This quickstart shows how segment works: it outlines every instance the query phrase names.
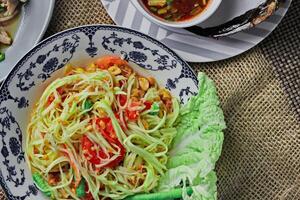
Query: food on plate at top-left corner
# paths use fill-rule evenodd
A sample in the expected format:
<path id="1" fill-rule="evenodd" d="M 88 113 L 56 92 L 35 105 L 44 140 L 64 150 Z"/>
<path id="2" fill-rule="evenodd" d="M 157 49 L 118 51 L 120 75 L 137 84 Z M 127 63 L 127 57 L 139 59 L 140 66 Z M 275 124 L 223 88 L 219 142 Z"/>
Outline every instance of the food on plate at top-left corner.
<path id="1" fill-rule="evenodd" d="M 4 60 L 5 59 L 5 55 L 4 53 L 7 48 L 12 45 L 14 36 L 18 28 L 20 20 L 20 14 L 22 5 L 28 1 L 26 0 L 0 0 L 0 62 Z"/>

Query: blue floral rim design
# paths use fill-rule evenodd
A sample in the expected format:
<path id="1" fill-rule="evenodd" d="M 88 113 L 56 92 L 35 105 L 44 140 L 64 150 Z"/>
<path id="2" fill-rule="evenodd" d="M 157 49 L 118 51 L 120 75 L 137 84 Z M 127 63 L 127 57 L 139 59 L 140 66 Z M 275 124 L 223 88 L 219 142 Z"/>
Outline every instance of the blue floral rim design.
<path id="1" fill-rule="evenodd" d="M 54 34 L 54 35 L 47 38 L 39 43 L 28 52 L 23 57 L 15 66 L 11 71 L 3 82 L 0 88 L 0 91 L 2 91 L 3 87 L 9 83 L 10 83 L 11 79 L 14 77 L 21 67 L 34 53 L 50 43 L 71 33 L 74 33 L 81 32 L 81 28 L 82 29 L 90 27 L 97 27 L 104 30 L 106 29 L 125 32 L 126 33 L 133 34 L 140 37 L 145 39 L 157 45 L 163 49 L 175 58 L 177 59 L 177 61 L 185 67 L 188 67 L 190 71 L 192 71 L 194 76 L 197 77 L 193 69 L 180 57 L 171 49 L 161 42 L 143 33 L 127 28 L 114 25 L 113 25 L 91 24 L 93 25 L 86 25 L 73 28 Z M 1 105 L 1 100 L 0 103 Z"/>

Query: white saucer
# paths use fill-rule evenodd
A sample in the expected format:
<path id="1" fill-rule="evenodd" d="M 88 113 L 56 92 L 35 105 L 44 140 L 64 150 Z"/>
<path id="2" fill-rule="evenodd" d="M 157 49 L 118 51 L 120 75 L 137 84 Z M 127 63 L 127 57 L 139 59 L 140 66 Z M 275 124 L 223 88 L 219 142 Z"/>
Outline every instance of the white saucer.
<path id="1" fill-rule="evenodd" d="M 182 29 L 161 27 L 150 21 L 137 10 L 132 0 L 101 0 L 103 4 L 112 18 L 118 25 L 137 30 L 157 39 L 176 51 L 182 58 L 190 62 L 208 62 L 217 61 L 233 57 L 242 53 L 252 48 L 259 43 L 271 33 L 277 26 L 286 13 L 292 0 L 288 0 L 278 11 L 266 21 L 254 28 L 243 31 L 233 35 L 216 40 L 217 39 L 208 38 L 195 35 L 187 31 Z M 200 24 L 201 27 L 209 27 L 222 24 L 235 17 L 239 16 L 247 11 L 260 5 L 264 0 L 224 0 L 216 13 L 204 23 Z"/>

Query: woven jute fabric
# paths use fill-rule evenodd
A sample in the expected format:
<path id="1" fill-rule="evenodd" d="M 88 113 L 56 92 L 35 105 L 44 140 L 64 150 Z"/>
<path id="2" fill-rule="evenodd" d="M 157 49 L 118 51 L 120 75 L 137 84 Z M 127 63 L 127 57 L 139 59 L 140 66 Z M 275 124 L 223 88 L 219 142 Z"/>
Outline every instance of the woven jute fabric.
<path id="1" fill-rule="evenodd" d="M 215 81 L 228 127 L 225 133 L 223 152 L 216 169 L 218 176 L 218 198 L 224 200 L 231 199 L 236 200 L 245 199 L 249 200 L 260 199 L 300 199 L 299 187 L 300 179 L 300 124 L 292 110 L 293 105 L 288 103 L 288 98 L 281 86 L 281 80 L 278 71 L 274 72 L 274 63 L 270 59 L 272 52 L 266 53 L 266 48 L 280 33 L 275 34 L 268 41 L 246 53 L 235 58 L 220 62 L 205 64 L 190 64 L 196 72 L 203 71 Z M 113 24 L 99 0 L 57 0 L 53 17 L 46 35 L 48 36 L 71 27 L 88 24 Z M 284 52 L 289 53 L 287 44 Z M 287 80 L 285 89 L 289 88 Z M 284 62 L 280 61 L 281 65 L 285 66 Z M 299 33 L 293 37 L 300 37 Z M 295 15 L 300 14 L 297 10 Z M 1 199 L 5 199 L 3 194 Z M 291 10 L 295 12 L 296 8 Z"/>
<path id="2" fill-rule="evenodd" d="M 294 1 L 290 10 L 287 15 L 277 29 L 272 35 L 272 37 L 268 37 L 265 42 L 261 46 L 263 51 L 265 55 L 271 62 L 275 72 L 283 87 L 285 91 L 288 94 L 291 106 L 300 120 L 300 14 L 300 0 Z"/>

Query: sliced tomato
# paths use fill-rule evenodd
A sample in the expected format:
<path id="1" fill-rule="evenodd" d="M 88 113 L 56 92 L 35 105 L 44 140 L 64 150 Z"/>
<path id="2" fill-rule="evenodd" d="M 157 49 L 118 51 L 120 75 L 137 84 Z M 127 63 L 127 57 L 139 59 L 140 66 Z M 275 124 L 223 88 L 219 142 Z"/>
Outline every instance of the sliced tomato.
<path id="1" fill-rule="evenodd" d="M 115 64 L 119 66 L 124 65 L 128 65 L 127 61 L 126 61 L 122 59 L 118 56 L 114 55 L 107 55 L 102 57 L 97 60 L 96 60 L 95 64 L 101 69 L 107 69 L 111 66 L 115 65 Z"/>
<path id="2" fill-rule="evenodd" d="M 107 123 L 106 128 L 106 133 L 107 131 L 110 135 L 111 136 L 115 135 L 115 131 L 111 120 Z"/>
<path id="3" fill-rule="evenodd" d="M 113 127 L 111 119 L 107 117 L 103 118 L 96 118 L 96 124 L 103 137 L 109 142 L 112 143 L 114 143 L 116 139 L 116 134 Z M 101 123 L 103 124 L 104 122 L 104 128 L 101 124 Z"/>
<path id="4" fill-rule="evenodd" d="M 133 101 L 133 103 L 132 101 L 128 107 L 132 107 L 131 108 L 135 107 L 142 106 L 142 103 L 139 101 Z"/>
<path id="5" fill-rule="evenodd" d="M 95 119 L 96 125 L 100 125 L 101 121 L 105 123 L 106 125 L 110 120 L 110 118 L 109 117 L 105 117 L 99 118 L 98 117 Z"/>
<path id="6" fill-rule="evenodd" d="M 94 146 L 94 142 L 93 144 L 92 141 L 89 140 L 87 136 L 83 136 L 81 141 L 82 149 L 85 151 L 84 156 L 87 158 L 89 158 L 89 162 L 93 163 L 94 164 L 100 164 L 100 159 L 96 157 L 97 153 L 94 149 L 94 152 L 91 148 Z"/>
<path id="7" fill-rule="evenodd" d="M 106 167 L 113 168 L 119 165 L 121 161 L 122 162 L 123 161 L 125 157 L 126 151 L 125 147 L 124 147 L 117 139 L 116 144 L 120 149 L 120 154 L 117 158 L 106 165 Z"/>
<path id="8" fill-rule="evenodd" d="M 84 155 L 87 157 L 85 158 L 89 158 L 89 162 L 91 162 L 93 164 L 100 164 L 102 159 L 106 158 L 106 155 L 101 151 L 98 152 L 98 154 L 100 157 L 100 159 L 97 155 L 97 151 L 96 150 L 92 150 L 92 147 L 97 146 L 97 145 L 92 142 L 88 137 L 84 135 L 81 141 L 82 149 L 86 151 L 86 153 Z"/>
<path id="9" fill-rule="evenodd" d="M 112 168 L 119 165 L 119 164 L 124 158 L 126 153 L 126 149 L 125 148 L 118 139 L 115 132 L 112 122 L 110 118 L 97 118 L 96 120 L 97 126 L 100 132 L 105 139 L 113 146 L 117 146 L 120 150 L 120 155 L 115 159 L 103 166 L 104 167 Z M 103 153 L 101 150 L 98 154 L 100 158 L 93 159 L 89 160 L 94 164 L 100 164 L 102 159 L 106 157 L 106 155 L 102 155 Z M 86 149 L 91 149 L 94 144 L 88 143 L 92 141 L 82 141 L 82 144 L 88 148 Z M 97 157 L 97 156 L 97 152 L 95 151 L 89 150 L 91 151 L 88 151 L 90 156 L 94 156 Z M 123 129 L 122 124 L 120 118 L 118 114 L 114 114 L 121 125 Z M 105 123 L 105 127 L 101 126 L 100 123 Z M 117 148 L 114 149 L 117 150 Z M 114 155 L 109 155 L 112 156 Z M 99 159 L 99 163 L 98 160 L 98 159 Z"/>
<path id="10" fill-rule="evenodd" d="M 100 131 L 103 137 L 110 143 L 114 143 L 115 141 L 116 140 L 112 137 L 111 137 L 110 133 L 109 133 L 105 130 L 101 129 Z"/>
<path id="11" fill-rule="evenodd" d="M 131 111 L 127 109 L 125 111 L 126 116 L 129 121 L 136 121 L 138 119 L 139 113 L 138 111 Z"/>
<path id="12" fill-rule="evenodd" d="M 47 102 L 47 106 L 49 106 L 55 99 L 55 98 L 54 94 L 52 94 L 48 97 Z M 60 96 L 61 95 L 65 92 L 64 91 L 63 88 L 59 87 L 61 88 L 57 88 L 57 90 L 56 90 Z M 63 100 L 64 102 L 65 97 Z"/>
<path id="13" fill-rule="evenodd" d="M 140 101 L 135 101 L 131 102 L 128 106 L 129 107 L 125 110 L 125 114 L 128 120 L 132 121 L 136 121 L 138 119 L 140 112 L 139 110 L 135 110 L 135 107 L 139 107 L 143 105 Z"/>
<path id="14" fill-rule="evenodd" d="M 110 118 L 106 117 L 104 118 L 96 118 L 96 125 L 97 125 L 99 130 L 103 130 L 107 132 L 107 135 L 110 135 L 110 137 L 115 138 L 116 138 L 115 130 L 114 130 L 112 122 Z M 118 122 L 123 130 L 126 130 L 127 129 L 127 125 L 126 122 L 121 121 L 119 114 L 115 113 L 115 117 L 117 118 Z M 103 123 L 105 124 L 105 128 L 103 129 L 100 124 Z"/>
<path id="15" fill-rule="evenodd" d="M 97 152 L 96 150 L 92 150 L 92 147 L 96 145 L 86 136 L 84 135 L 82 138 L 82 149 L 86 151 L 87 152 L 83 155 L 87 158 L 89 158 L 89 162 L 96 165 L 101 164 L 101 160 L 104 159 L 108 158 L 106 154 L 102 151 L 101 150 Z M 125 157 L 126 151 L 125 147 L 120 143 L 118 139 L 112 139 L 106 132 L 102 130 L 102 132 L 103 136 L 107 139 L 109 137 L 108 142 L 117 146 L 120 148 L 120 155 L 115 159 L 103 166 L 103 168 L 105 167 L 112 168 L 118 166 L 121 161 L 123 161 L 124 157 Z"/>

